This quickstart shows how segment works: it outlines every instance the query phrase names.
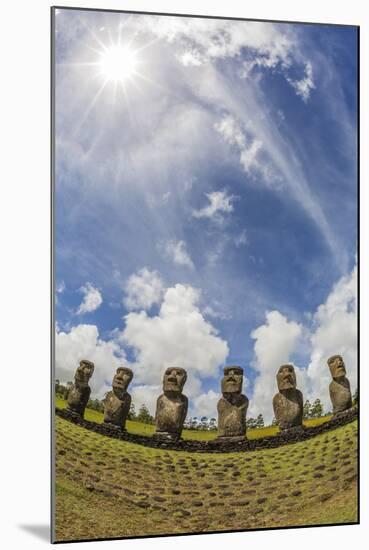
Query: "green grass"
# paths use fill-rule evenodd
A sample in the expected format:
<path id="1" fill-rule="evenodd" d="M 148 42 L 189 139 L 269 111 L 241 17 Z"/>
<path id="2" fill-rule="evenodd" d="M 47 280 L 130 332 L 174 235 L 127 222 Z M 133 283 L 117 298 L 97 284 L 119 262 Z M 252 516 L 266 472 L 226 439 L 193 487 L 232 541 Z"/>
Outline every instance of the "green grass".
<path id="1" fill-rule="evenodd" d="M 182 436 L 184 440 L 202 440 L 202 441 L 215 439 L 218 436 L 217 431 L 204 431 L 183 429 Z M 127 421 L 126 427 L 129 432 L 140 435 L 152 435 L 155 431 L 155 426 L 134 421 Z M 279 431 L 278 426 L 267 426 L 267 427 L 256 429 L 251 429 L 247 431 L 247 437 L 250 439 L 255 439 L 268 436 L 276 435 Z M 85 412 L 85 419 L 91 421 L 98 423 L 103 423 L 103 413 L 87 408 Z M 327 416 L 315 419 L 311 419 L 304 421 L 304 425 L 311 427 L 325 422 L 331 418 L 331 416 Z M 57 397 L 56 398 L 55 403 L 58 408 L 66 408 L 66 401 Z"/>
<path id="2" fill-rule="evenodd" d="M 357 518 L 356 476 L 357 472 L 357 421 L 306 441 L 273 449 L 250 452 L 216 454 L 169 451 L 150 448 L 102 436 L 56 417 L 56 537 L 58 541 L 82 539 L 212 531 L 355 522 Z"/>

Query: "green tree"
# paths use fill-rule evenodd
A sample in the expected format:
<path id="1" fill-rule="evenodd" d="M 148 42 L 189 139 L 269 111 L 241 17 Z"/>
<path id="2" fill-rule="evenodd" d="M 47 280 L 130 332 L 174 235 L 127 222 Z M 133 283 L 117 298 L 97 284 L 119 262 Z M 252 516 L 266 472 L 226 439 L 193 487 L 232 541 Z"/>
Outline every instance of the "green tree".
<path id="1" fill-rule="evenodd" d="M 200 429 L 203 430 L 207 430 L 208 428 L 208 420 L 206 416 L 204 416 L 201 418 Z"/>
<path id="2" fill-rule="evenodd" d="M 311 407 L 310 416 L 312 418 L 318 418 L 322 416 L 323 414 L 323 406 L 320 400 L 321 399 L 316 399 L 312 405 Z"/>
<path id="3" fill-rule="evenodd" d="M 218 429 L 217 428 L 216 422 L 217 424 L 216 418 L 212 417 L 214 418 L 210 418 L 209 423 L 209 429 L 210 431 L 214 431 Z"/>
<path id="4" fill-rule="evenodd" d="M 246 426 L 248 429 L 252 429 L 256 427 L 256 419 L 255 419 L 251 417 L 246 421 Z"/>
<path id="5" fill-rule="evenodd" d="M 260 428 L 264 427 L 264 422 L 263 415 L 261 414 L 259 414 L 256 420 L 256 428 Z"/>
<path id="6" fill-rule="evenodd" d="M 148 424 L 153 424 L 155 419 L 151 416 L 147 407 L 145 404 L 142 404 L 140 408 L 137 416 L 137 420 L 140 422 Z"/>
<path id="7" fill-rule="evenodd" d="M 128 419 L 131 420 L 136 420 L 137 418 L 136 412 L 135 410 L 135 406 L 133 402 L 132 401 L 129 412 L 128 413 Z"/>

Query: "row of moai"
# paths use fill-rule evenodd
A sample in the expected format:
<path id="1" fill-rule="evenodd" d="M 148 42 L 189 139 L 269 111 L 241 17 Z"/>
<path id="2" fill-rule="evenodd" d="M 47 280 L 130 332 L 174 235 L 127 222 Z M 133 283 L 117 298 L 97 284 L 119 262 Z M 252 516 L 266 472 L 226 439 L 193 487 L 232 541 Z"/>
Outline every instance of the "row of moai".
<path id="1" fill-rule="evenodd" d="M 188 408 L 188 399 L 182 392 L 188 376 L 184 368 L 170 367 L 165 371 L 163 381 L 163 393 L 157 400 L 155 419 L 156 431 L 154 436 L 174 440 L 180 439 Z M 222 440 L 244 438 L 246 434 L 246 416 L 249 400 L 242 392 L 243 378 L 243 369 L 238 366 L 225 366 L 221 385 L 222 396 L 218 402 L 218 438 Z M 297 389 L 296 376 L 293 364 L 281 365 L 276 375 L 278 392 L 273 399 L 274 416 L 281 430 L 302 429 L 303 411 L 303 396 L 301 391 Z M 112 389 L 105 398 L 104 413 L 104 423 L 115 429 L 124 430 L 131 403 L 131 395 L 126 391 L 133 378 L 133 371 L 126 367 L 118 367 L 112 382 Z M 334 355 L 327 360 L 332 378 L 329 389 L 334 415 L 353 407 L 349 380 L 347 379 L 344 361 L 340 355 Z M 83 359 L 76 371 L 74 382 L 69 392 L 67 409 L 82 418 L 91 393 L 89 382 L 94 370 L 94 363 Z"/>

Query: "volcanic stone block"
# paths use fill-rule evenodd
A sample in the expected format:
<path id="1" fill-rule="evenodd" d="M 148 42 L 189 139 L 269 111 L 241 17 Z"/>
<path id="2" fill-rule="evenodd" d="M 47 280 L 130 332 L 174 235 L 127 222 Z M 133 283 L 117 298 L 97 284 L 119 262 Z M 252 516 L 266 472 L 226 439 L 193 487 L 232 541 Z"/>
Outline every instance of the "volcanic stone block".
<path id="1" fill-rule="evenodd" d="M 224 376 L 221 382 L 222 396 L 217 405 L 218 415 L 218 427 L 219 439 L 226 438 L 244 438 L 246 433 L 246 414 L 249 401 L 247 397 L 242 394 L 243 370 L 240 366 L 229 366 L 224 368 Z"/>
<path id="2" fill-rule="evenodd" d="M 279 392 L 273 397 L 273 407 L 276 420 L 281 430 L 291 429 L 297 427 L 302 427 L 303 409 L 303 396 L 300 390 L 296 389 L 296 377 L 293 365 L 286 364 L 280 367 L 276 376 Z"/>
<path id="3" fill-rule="evenodd" d="M 163 389 L 164 393 L 158 398 L 157 403 L 155 419 L 156 429 L 156 437 L 171 439 L 180 439 L 188 408 L 188 400 L 186 396 L 181 393 L 187 378 L 187 373 L 183 368 L 175 367 L 169 367 L 165 372 L 163 382 Z"/>
<path id="4" fill-rule="evenodd" d="M 119 367 L 117 370 L 112 383 L 112 390 L 106 395 L 104 407 L 104 423 L 115 427 L 124 430 L 131 403 L 131 396 L 127 391 L 128 386 L 133 377 L 133 373 L 131 369 L 124 367 Z"/>
<path id="5" fill-rule="evenodd" d="M 87 404 L 90 396 L 91 390 L 88 383 L 94 371 L 94 363 L 87 360 L 81 360 L 74 377 L 74 383 L 71 387 L 68 394 L 68 400 L 67 409 L 79 416 L 83 417 L 85 410 Z"/>
<path id="6" fill-rule="evenodd" d="M 343 359 L 340 355 L 335 355 L 330 357 L 327 362 L 332 376 L 332 380 L 329 386 L 330 397 L 333 407 L 333 413 L 337 414 L 346 410 L 352 407 L 352 398 L 351 394 L 350 383 L 346 375 L 345 365 Z"/>

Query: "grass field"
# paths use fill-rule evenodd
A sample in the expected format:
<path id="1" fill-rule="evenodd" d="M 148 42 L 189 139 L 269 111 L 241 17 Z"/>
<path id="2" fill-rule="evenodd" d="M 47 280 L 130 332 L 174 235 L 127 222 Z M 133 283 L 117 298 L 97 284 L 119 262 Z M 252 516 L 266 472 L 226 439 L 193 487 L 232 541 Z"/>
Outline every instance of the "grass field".
<path id="1" fill-rule="evenodd" d="M 185 429 L 182 433 L 183 439 L 202 440 L 209 440 L 217 438 L 217 431 L 209 431 L 189 430 Z M 129 432 L 141 435 L 152 435 L 155 431 L 155 426 L 132 421 L 127 421 L 126 427 Z M 277 426 L 268 426 L 263 428 L 248 430 L 247 435 L 248 439 L 254 439 L 278 434 L 279 430 Z M 85 414 L 85 419 L 91 421 L 98 423 L 103 423 L 103 414 L 97 411 L 90 409 L 86 409 Z M 311 419 L 304 421 L 304 425 L 311 427 L 327 421 L 332 417 L 330 415 L 315 419 Z M 56 406 L 59 408 L 66 408 L 66 401 L 56 397 Z"/>
<path id="2" fill-rule="evenodd" d="M 56 424 L 56 541 L 96 538 L 213 531 L 353 522 L 357 521 L 357 421 L 304 442 L 268 450 L 220 454 L 179 452 L 154 449 L 102 436 L 57 417 Z"/>

